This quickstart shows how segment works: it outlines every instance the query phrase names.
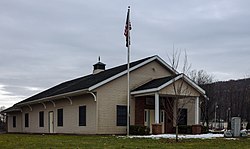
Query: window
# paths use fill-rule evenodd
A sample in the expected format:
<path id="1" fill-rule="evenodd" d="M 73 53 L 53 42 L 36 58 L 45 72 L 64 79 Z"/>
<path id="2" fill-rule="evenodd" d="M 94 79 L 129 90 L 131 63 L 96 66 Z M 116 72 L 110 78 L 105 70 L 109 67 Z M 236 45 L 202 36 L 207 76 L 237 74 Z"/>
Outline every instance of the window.
<path id="1" fill-rule="evenodd" d="M 13 116 L 13 128 L 17 127 L 16 126 L 16 116 Z"/>
<path id="2" fill-rule="evenodd" d="M 27 113 L 25 113 L 25 127 L 29 127 L 29 114 Z"/>
<path id="3" fill-rule="evenodd" d="M 80 106 L 79 109 L 79 126 L 86 126 L 86 106 Z"/>
<path id="4" fill-rule="evenodd" d="M 57 112 L 57 126 L 63 126 L 63 109 L 58 109 Z"/>
<path id="5" fill-rule="evenodd" d="M 179 109 L 180 113 L 179 118 L 179 125 L 187 125 L 187 109 L 181 108 L 183 109 Z"/>
<path id="6" fill-rule="evenodd" d="M 39 113 L 39 127 L 44 127 L 44 113 L 45 112 L 41 111 Z"/>
<path id="7" fill-rule="evenodd" d="M 127 106 L 121 106 L 117 105 L 117 126 L 126 126 L 127 124 Z"/>

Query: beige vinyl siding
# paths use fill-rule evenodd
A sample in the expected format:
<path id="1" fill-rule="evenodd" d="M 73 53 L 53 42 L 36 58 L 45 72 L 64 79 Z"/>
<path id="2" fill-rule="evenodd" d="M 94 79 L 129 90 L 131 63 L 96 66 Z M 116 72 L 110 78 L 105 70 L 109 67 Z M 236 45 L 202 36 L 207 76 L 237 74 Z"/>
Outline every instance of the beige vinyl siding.
<path id="1" fill-rule="evenodd" d="M 96 90 L 97 92 L 98 117 L 98 119 L 97 130 L 98 134 L 122 134 L 126 133 L 126 126 L 116 126 L 116 106 L 119 105 L 127 105 L 127 76 L 125 75 L 113 81 L 102 86 Z M 170 74 L 164 67 L 157 62 L 155 61 L 154 61 L 142 67 L 135 70 L 130 73 L 130 84 L 131 90 L 153 79 L 158 78 L 169 76 Z M 131 114 L 131 125 L 135 124 L 134 123 L 134 101 L 135 100 L 131 99 L 131 105 L 130 110 Z"/>
<path id="2" fill-rule="evenodd" d="M 195 104 L 194 100 L 195 98 L 200 96 L 200 93 L 195 89 L 187 83 L 186 82 L 182 80 L 177 80 L 173 85 L 173 83 L 159 91 L 160 94 L 173 95 L 179 94 L 182 96 L 192 96 L 183 99 L 179 99 L 179 108 L 186 108 L 187 110 L 187 125 L 191 125 L 195 124 Z M 174 106 L 174 118 L 176 118 L 176 111 Z M 174 89 L 174 85 L 176 89 L 177 90 L 181 90 L 176 92 L 175 93 Z M 175 119 L 174 121 L 174 126 L 175 124 Z"/>
<path id="3" fill-rule="evenodd" d="M 194 125 L 195 123 L 195 97 L 188 97 L 190 98 L 179 99 L 179 105 L 178 103 L 179 107 L 178 105 L 179 108 L 183 108 L 187 109 L 187 125 Z M 176 118 L 176 113 L 176 109 L 174 105 L 174 113 L 173 113 L 175 116 L 173 117 Z M 176 125 L 175 120 L 174 118 L 173 125 L 175 126 Z"/>
<path id="4" fill-rule="evenodd" d="M 161 94 L 174 95 L 178 94 L 184 96 L 200 96 L 200 93 L 195 89 L 184 81 L 183 80 L 180 80 L 176 81 L 176 82 L 169 85 L 161 90 L 160 91 L 159 93 Z M 174 88 L 175 86 L 176 90 L 176 92 L 175 92 Z M 181 90 L 179 91 L 177 91 L 177 90 Z"/>
<path id="5" fill-rule="evenodd" d="M 22 120 L 21 116 L 22 116 L 20 112 L 10 112 L 12 113 L 8 113 L 8 132 L 22 132 Z M 14 129 L 13 124 L 13 116 L 16 116 L 16 126 Z"/>
<path id="6" fill-rule="evenodd" d="M 73 100 L 72 105 L 69 104 L 69 100 L 64 101 L 61 101 L 57 103 L 57 107 L 54 113 L 55 121 L 55 128 L 54 126 L 55 133 L 74 133 L 79 134 L 77 133 L 90 134 L 96 134 L 96 123 L 95 119 L 96 113 L 96 105 L 95 107 L 96 102 L 95 102 L 93 97 L 91 94 L 88 94 L 84 95 L 72 98 Z M 84 106 L 82 105 L 86 106 L 86 126 L 79 126 L 79 106 Z M 63 110 L 63 126 L 57 126 L 57 109 L 59 109 L 62 108 Z M 64 102 L 68 102 L 68 106 L 67 103 Z"/>
<path id="7" fill-rule="evenodd" d="M 12 118 L 10 115 L 8 118 L 9 124 L 9 132 L 13 132 L 36 133 L 49 133 L 49 120 L 48 122 L 49 116 L 49 112 L 52 111 L 54 112 L 54 133 L 65 133 L 88 134 L 96 134 L 96 123 L 95 119 L 96 113 L 96 105 L 95 107 L 96 102 L 94 100 L 93 96 L 90 94 L 86 94 L 84 95 L 73 97 L 71 97 L 72 101 L 72 105 L 71 105 L 69 100 L 65 98 L 64 99 L 56 100 L 54 101 L 56 106 L 54 107 L 52 103 L 50 102 L 45 102 L 46 108 L 41 104 L 37 104 L 31 105 L 32 111 L 31 110 L 28 106 L 22 107 L 22 114 L 21 111 L 17 117 L 17 128 L 12 128 Z M 86 126 L 79 126 L 79 106 L 83 105 L 87 106 L 86 107 Z M 63 108 L 63 127 L 58 127 L 57 124 L 57 109 L 61 109 L 59 108 Z M 40 111 L 44 111 L 44 127 L 39 127 L 39 113 Z M 24 127 L 25 122 L 24 118 L 25 113 L 29 113 L 29 127 Z"/>
<path id="8" fill-rule="evenodd" d="M 187 125 L 194 125 L 195 123 L 195 100 L 193 99 L 194 100 L 190 99 L 192 100 L 183 107 L 188 109 L 187 112 Z"/>

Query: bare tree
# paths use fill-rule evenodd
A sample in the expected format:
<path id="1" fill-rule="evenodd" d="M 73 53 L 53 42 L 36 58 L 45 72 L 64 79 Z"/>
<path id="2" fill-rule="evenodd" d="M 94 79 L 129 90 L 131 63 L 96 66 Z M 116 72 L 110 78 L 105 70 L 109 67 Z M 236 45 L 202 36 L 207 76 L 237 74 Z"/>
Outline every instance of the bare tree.
<path id="1" fill-rule="evenodd" d="M 188 104 L 194 100 L 191 98 L 190 97 L 191 93 L 189 89 L 189 86 L 185 84 L 184 78 L 188 76 L 186 76 L 190 70 L 191 66 L 192 65 L 188 64 L 188 58 L 186 52 L 187 51 L 184 51 L 183 62 L 182 60 L 183 65 L 181 69 L 175 78 L 178 78 L 178 80 L 174 80 L 172 84 L 172 85 L 174 96 L 170 98 L 172 98 L 172 100 L 165 100 L 169 103 L 166 104 L 169 106 L 164 106 L 165 111 L 173 111 L 173 113 L 171 114 L 176 127 L 175 132 L 176 130 L 176 142 L 178 142 L 179 124 L 180 121 L 182 117 L 181 116 L 182 109 Z M 175 50 L 173 47 L 173 53 L 171 57 L 169 56 L 168 55 L 168 59 L 173 70 L 177 70 L 179 69 L 182 56 L 181 53 L 183 52 L 180 50 Z M 170 108 L 171 110 L 168 109 Z"/>
<path id="2" fill-rule="evenodd" d="M 0 114 L 0 130 L 3 129 L 4 131 L 5 125 L 5 115 L 4 114 Z M 6 109 L 5 106 L 1 106 L 0 108 L 0 112 L 5 109 Z"/>
<path id="3" fill-rule="evenodd" d="M 5 106 L 1 106 L 0 108 L 0 112 L 5 109 Z"/>
<path id="4" fill-rule="evenodd" d="M 198 71 L 194 69 L 195 70 L 190 71 L 189 75 L 190 79 L 191 79 L 196 83 L 199 85 L 201 85 L 211 83 L 215 81 L 214 78 L 216 77 L 213 75 L 208 74 L 205 70 L 200 70 Z"/>
<path id="5" fill-rule="evenodd" d="M 189 75 L 190 79 L 192 80 L 199 85 L 203 85 L 213 83 L 215 80 L 215 76 L 207 73 L 205 70 L 197 70 L 195 69 L 191 71 L 190 70 Z M 207 126 L 209 122 L 208 117 L 208 103 L 207 99 L 202 99 L 204 100 L 201 100 L 200 106 L 201 112 L 201 116 L 202 120 L 201 121 L 203 122 L 203 126 L 206 122 Z"/>

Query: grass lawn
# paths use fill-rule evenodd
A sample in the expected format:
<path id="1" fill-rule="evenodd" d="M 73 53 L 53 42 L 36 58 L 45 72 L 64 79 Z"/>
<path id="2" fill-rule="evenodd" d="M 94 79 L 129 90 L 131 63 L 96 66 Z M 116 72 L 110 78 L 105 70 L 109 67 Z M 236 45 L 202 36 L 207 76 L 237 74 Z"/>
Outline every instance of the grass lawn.
<path id="1" fill-rule="evenodd" d="M 46 148 L 50 149 L 61 148 L 71 149 L 86 148 L 90 149 L 93 148 L 106 148 L 104 149 L 113 148 L 130 148 L 135 149 L 135 148 L 139 149 L 152 148 L 203 148 L 201 149 L 208 148 L 219 148 L 217 149 L 226 148 L 237 148 L 241 149 L 246 148 L 250 149 L 250 138 L 239 139 L 235 140 L 227 140 L 223 138 L 211 139 L 185 139 L 181 140 L 177 143 L 172 139 L 152 139 L 132 138 L 134 139 L 124 137 L 110 136 L 91 136 L 69 135 L 42 135 L 34 134 L 36 135 L 26 134 L 0 134 L 0 149 L 29 149 Z"/>

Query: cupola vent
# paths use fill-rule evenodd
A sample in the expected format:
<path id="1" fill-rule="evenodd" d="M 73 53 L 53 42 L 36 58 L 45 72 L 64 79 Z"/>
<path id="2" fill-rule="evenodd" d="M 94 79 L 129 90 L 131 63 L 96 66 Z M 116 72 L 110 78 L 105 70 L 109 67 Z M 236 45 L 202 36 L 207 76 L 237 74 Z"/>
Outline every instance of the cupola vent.
<path id="1" fill-rule="evenodd" d="M 101 62 L 100 61 L 100 57 L 99 55 L 98 62 L 92 66 L 94 67 L 93 74 L 96 74 L 105 70 L 105 66 L 107 65 Z"/>

